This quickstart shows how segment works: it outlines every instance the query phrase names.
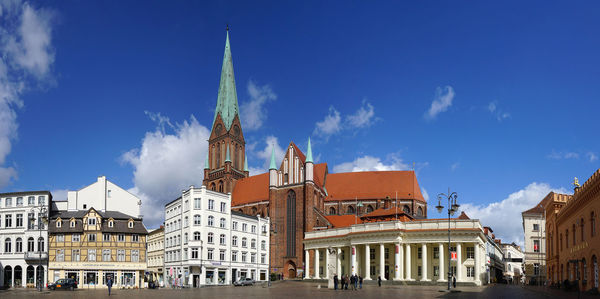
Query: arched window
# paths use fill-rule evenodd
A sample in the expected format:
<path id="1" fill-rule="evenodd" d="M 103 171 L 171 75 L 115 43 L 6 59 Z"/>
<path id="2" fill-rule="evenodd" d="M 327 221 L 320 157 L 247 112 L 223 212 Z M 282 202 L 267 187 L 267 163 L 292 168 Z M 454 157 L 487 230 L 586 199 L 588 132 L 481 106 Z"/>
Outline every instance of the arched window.
<path id="1" fill-rule="evenodd" d="M 403 208 L 403 212 L 406 214 L 410 214 L 410 207 L 408 205 L 404 205 Z"/>
<path id="2" fill-rule="evenodd" d="M 6 238 L 5 241 L 5 251 L 3 252 L 8 253 L 12 252 L 12 243 L 10 238 Z"/>
<path id="3" fill-rule="evenodd" d="M 16 253 L 20 253 L 23 252 L 23 247 L 22 240 L 21 238 L 17 238 L 16 240 L 15 247 L 15 251 Z"/>
<path id="4" fill-rule="evenodd" d="M 214 218 L 211 214 L 211 216 L 208 216 L 208 226 L 212 226 L 210 227 L 214 226 Z"/>
<path id="5" fill-rule="evenodd" d="M 34 252 L 35 250 L 35 241 L 33 237 L 29 237 L 28 240 L 28 244 L 27 251 L 30 252 Z"/>
<path id="6" fill-rule="evenodd" d="M 294 191 L 290 190 L 287 195 L 287 221 L 286 226 L 287 224 L 286 238 L 287 236 L 286 245 L 287 245 L 286 252 L 287 256 L 296 256 L 296 199 L 296 195 Z"/>
<path id="7" fill-rule="evenodd" d="M 266 250 L 266 242 L 267 241 L 263 240 L 261 242 L 261 250 Z"/>
<path id="8" fill-rule="evenodd" d="M 201 240 L 201 236 L 200 232 L 194 232 L 193 237 L 194 237 L 194 241 L 199 241 Z"/>
<path id="9" fill-rule="evenodd" d="M 214 243 L 213 242 L 213 236 L 214 236 L 212 232 L 209 232 L 207 236 L 207 242 L 210 244 Z"/>
<path id="10" fill-rule="evenodd" d="M 220 245 L 225 245 L 226 243 L 226 238 L 225 234 L 221 234 L 220 237 Z"/>
<path id="11" fill-rule="evenodd" d="M 218 192 L 222 192 L 220 193 L 224 192 L 223 189 L 224 191 L 223 181 L 221 181 L 223 180 L 219 181 L 218 190 Z"/>
<path id="12" fill-rule="evenodd" d="M 348 206 L 347 210 L 347 214 L 354 214 L 355 212 L 355 210 L 353 206 Z"/>
<path id="13" fill-rule="evenodd" d="M 334 207 L 330 207 L 329 212 L 330 215 L 335 215 L 336 213 L 336 209 Z"/>
<path id="14" fill-rule="evenodd" d="M 573 238 L 572 238 L 573 240 L 572 241 L 574 247 L 576 243 L 576 226 L 574 223 L 572 226 L 572 234 Z"/>
<path id="15" fill-rule="evenodd" d="M 251 249 L 255 249 L 256 247 L 256 239 L 251 239 Z"/>
<path id="16" fill-rule="evenodd" d="M 215 191 L 216 191 L 216 184 L 215 183 L 211 183 L 210 188 L 210 190 Z"/>
<path id="17" fill-rule="evenodd" d="M 220 143 L 217 143 L 217 147 L 215 155 L 216 157 L 216 165 L 215 167 L 217 168 L 221 166 L 221 150 Z"/>
<path id="18" fill-rule="evenodd" d="M 225 218 L 221 218 L 220 221 L 220 228 L 226 228 L 226 222 Z"/>
<path id="19" fill-rule="evenodd" d="M 590 223 L 591 228 L 590 226 L 591 237 L 594 237 L 596 233 L 596 226 L 595 213 L 593 211 L 591 212 Z"/>
<path id="20" fill-rule="evenodd" d="M 583 216 L 580 220 L 580 224 L 581 228 L 580 226 L 581 234 L 581 242 L 585 241 L 584 232 L 585 225 Z"/>
<path id="21" fill-rule="evenodd" d="M 370 213 L 373 212 L 374 209 L 373 208 L 371 205 L 368 205 L 366 209 L 366 213 Z"/>
<path id="22" fill-rule="evenodd" d="M 417 216 L 423 216 L 423 211 L 422 207 L 418 207 L 417 212 Z"/>
<path id="23" fill-rule="evenodd" d="M 251 211 L 251 215 L 253 215 L 253 216 L 257 214 L 257 208 L 256 207 L 252 207 Z"/>
<path id="24" fill-rule="evenodd" d="M 247 246 L 247 239 L 248 238 L 244 237 L 242 239 L 242 247 L 246 248 Z"/>

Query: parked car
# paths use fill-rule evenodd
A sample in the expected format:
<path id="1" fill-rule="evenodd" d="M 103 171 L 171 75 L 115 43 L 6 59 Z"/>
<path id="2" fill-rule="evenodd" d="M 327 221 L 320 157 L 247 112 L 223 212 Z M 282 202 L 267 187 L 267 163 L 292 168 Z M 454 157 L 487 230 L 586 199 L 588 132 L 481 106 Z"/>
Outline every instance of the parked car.
<path id="1" fill-rule="evenodd" d="M 63 289 L 67 290 L 67 289 L 72 291 L 73 290 L 77 288 L 77 283 L 74 279 L 68 278 L 64 279 L 59 279 L 54 283 L 52 283 L 48 285 L 48 289 L 52 290 Z"/>
<path id="2" fill-rule="evenodd" d="M 236 286 L 252 286 L 254 284 L 254 280 L 251 278 L 243 278 L 233 283 L 235 287 Z"/>

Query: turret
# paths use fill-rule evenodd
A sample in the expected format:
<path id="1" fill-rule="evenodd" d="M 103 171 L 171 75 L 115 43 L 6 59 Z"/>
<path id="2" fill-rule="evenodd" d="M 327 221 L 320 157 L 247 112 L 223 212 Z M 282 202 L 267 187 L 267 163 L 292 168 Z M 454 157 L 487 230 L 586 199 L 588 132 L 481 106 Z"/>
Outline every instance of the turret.
<path id="1" fill-rule="evenodd" d="M 272 187 L 276 187 L 277 185 L 277 168 L 275 160 L 274 148 L 273 146 L 272 151 L 270 164 L 269 171 L 269 186 Z"/>
<path id="2" fill-rule="evenodd" d="M 314 165 L 312 155 L 312 151 L 311 147 L 310 136 L 308 140 L 308 145 L 306 158 L 305 163 L 305 180 L 308 181 L 313 181 L 314 170 Z"/>
<path id="3" fill-rule="evenodd" d="M 245 157 L 244 162 L 244 168 L 243 170 L 247 178 L 249 175 L 249 170 L 248 166 L 247 157 Z"/>

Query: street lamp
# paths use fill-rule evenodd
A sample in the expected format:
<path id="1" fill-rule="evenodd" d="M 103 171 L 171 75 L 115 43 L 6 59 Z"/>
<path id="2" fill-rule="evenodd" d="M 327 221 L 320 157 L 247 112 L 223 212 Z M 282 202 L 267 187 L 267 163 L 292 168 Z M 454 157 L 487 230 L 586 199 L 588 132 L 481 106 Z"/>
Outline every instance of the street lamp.
<path id="1" fill-rule="evenodd" d="M 38 285 L 38 289 L 41 293 L 43 286 L 42 280 L 40 277 L 40 271 L 42 268 L 42 251 L 40 247 L 41 243 L 42 235 L 42 230 L 44 226 L 48 221 L 48 212 L 47 207 L 44 206 L 40 207 L 35 207 L 30 209 L 30 214 L 32 214 L 30 221 L 32 224 L 35 220 L 35 211 L 38 215 L 38 220 L 37 225 L 39 233 L 38 245 L 39 263 L 37 274 Z"/>
<path id="2" fill-rule="evenodd" d="M 451 270 L 451 253 L 450 244 L 451 240 L 450 235 L 450 216 L 456 212 L 460 206 L 457 202 L 457 192 L 450 192 L 450 189 L 448 189 L 448 194 L 442 193 L 438 194 L 438 204 L 436 208 L 440 214 L 444 208 L 441 204 L 442 199 L 448 199 L 448 205 L 447 203 L 448 209 L 447 208 L 448 215 L 448 291 L 450 290 L 451 286 L 452 271 Z"/>
<path id="3" fill-rule="evenodd" d="M 272 242 L 271 235 L 277 234 L 277 230 L 276 223 L 271 222 L 271 220 L 269 220 L 270 227 L 269 228 L 269 248 L 271 245 L 271 240 Z M 267 286 L 270 287 L 271 285 L 271 250 L 269 250 L 269 254 L 268 261 L 269 259 L 268 272 L 268 282 Z M 277 246 L 277 242 L 275 242 L 276 247 Z"/>

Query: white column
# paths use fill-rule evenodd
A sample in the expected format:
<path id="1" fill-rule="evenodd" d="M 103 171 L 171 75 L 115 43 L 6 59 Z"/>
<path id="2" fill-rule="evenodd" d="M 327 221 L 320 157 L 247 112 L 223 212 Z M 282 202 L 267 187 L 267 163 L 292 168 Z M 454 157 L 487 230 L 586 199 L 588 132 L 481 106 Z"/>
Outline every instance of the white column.
<path id="1" fill-rule="evenodd" d="M 384 244 L 380 244 L 380 252 L 379 257 L 380 271 L 381 280 L 386 280 L 385 275 L 385 251 Z"/>
<path id="2" fill-rule="evenodd" d="M 394 245 L 395 249 L 395 263 L 394 280 L 400 280 L 401 278 L 401 255 L 400 250 L 401 246 L 400 244 L 396 244 Z"/>
<path id="3" fill-rule="evenodd" d="M 411 275 L 411 251 L 410 244 L 406 244 L 406 250 L 405 254 L 406 258 L 406 265 L 405 263 L 406 275 L 405 280 L 412 280 Z"/>
<path id="4" fill-rule="evenodd" d="M 366 244 L 365 247 L 365 271 L 364 280 L 371 280 L 370 275 L 370 248 L 369 244 Z"/>
<path id="5" fill-rule="evenodd" d="M 444 252 L 444 248 L 443 243 L 439 243 L 439 276 L 438 281 L 441 282 L 446 281 L 445 278 L 447 275 L 444 271 L 444 265 L 445 267 L 444 258 L 445 254 L 447 254 L 447 252 Z"/>
<path id="6" fill-rule="evenodd" d="M 314 278 L 316 279 L 320 279 L 319 268 L 319 249 L 315 249 L 315 254 L 314 271 L 315 273 Z"/>
<path id="7" fill-rule="evenodd" d="M 310 279 L 310 272 L 309 270 L 310 266 L 310 262 L 309 251 L 307 248 L 305 251 L 305 279 Z"/>
<path id="8" fill-rule="evenodd" d="M 342 274 L 341 269 L 341 258 L 342 250 L 341 248 L 337 248 L 337 265 L 336 272 L 338 275 L 338 277 L 341 277 Z"/>
<path id="9" fill-rule="evenodd" d="M 456 243 L 457 255 L 457 273 L 456 277 L 457 281 L 462 281 L 462 256 L 461 251 L 462 253 L 461 243 Z"/>
<path id="10" fill-rule="evenodd" d="M 330 275 L 329 271 L 328 262 L 329 252 L 327 248 L 325 248 L 324 253 L 324 263 L 325 279 L 329 279 L 329 275 Z"/>
<path id="11" fill-rule="evenodd" d="M 356 274 L 356 246 L 352 245 L 354 246 L 351 246 L 351 269 L 350 274 L 352 275 Z"/>
<path id="12" fill-rule="evenodd" d="M 476 242 L 474 245 L 474 257 L 475 261 L 474 266 L 474 271 L 475 281 L 478 285 L 482 284 L 480 282 L 479 268 L 480 266 L 479 255 L 479 244 Z"/>
<path id="13" fill-rule="evenodd" d="M 422 276 L 421 281 L 429 281 L 427 274 L 427 245 L 428 244 L 424 243 L 422 245 Z"/>

